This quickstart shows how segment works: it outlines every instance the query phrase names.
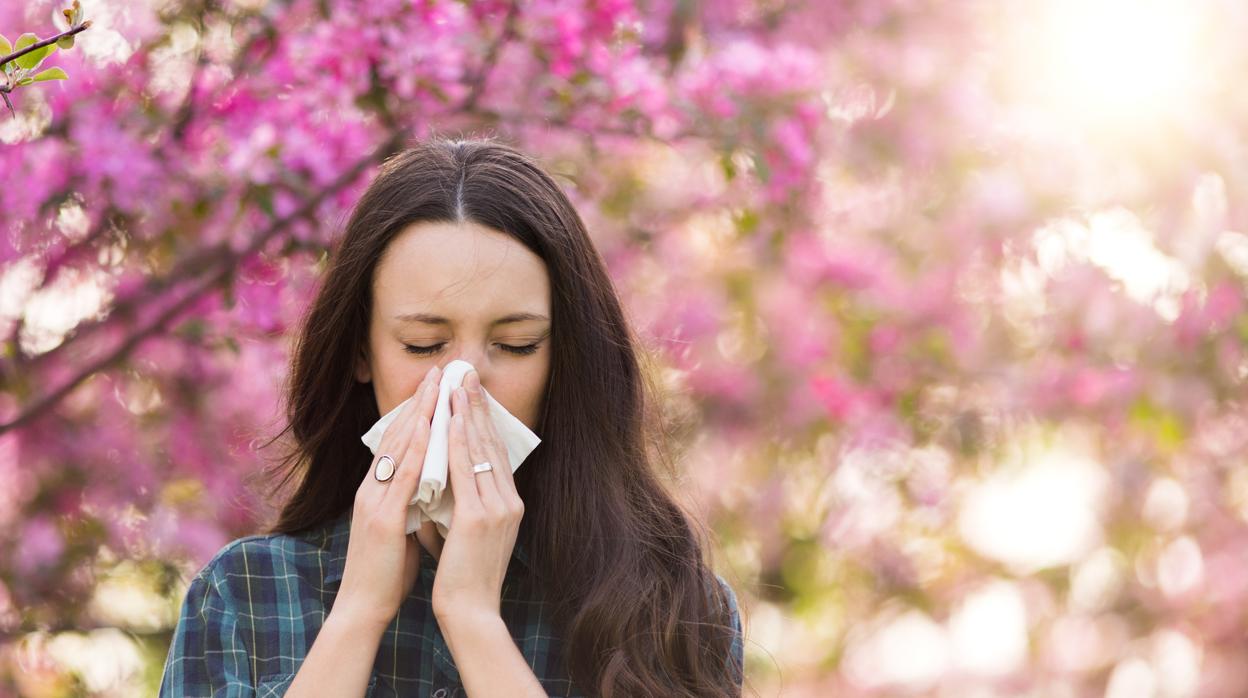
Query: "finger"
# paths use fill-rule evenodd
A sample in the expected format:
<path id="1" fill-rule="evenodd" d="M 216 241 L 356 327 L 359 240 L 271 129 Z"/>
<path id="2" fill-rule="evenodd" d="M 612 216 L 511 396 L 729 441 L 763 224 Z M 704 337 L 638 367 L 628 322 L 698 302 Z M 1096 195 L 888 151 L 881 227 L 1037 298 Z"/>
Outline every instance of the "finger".
<path id="1" fill-rule="evenodd" d="M 366 482 L 370 480 L 384 488 L 385 483 L 379 482 L 373 477 L 378 461 L 385 455 L 389 455 L 394 459 L 396 467 L 399 463 L 402 449 L 405 447 L 410 431 L 408 427 L 412 413 L 416 407 L 415 400 L 406 404 L 395 419 L 389 424 L 383 434 L 373 458 Z"/>
<path id="2" fill-rule="evenodd" d="M 417 396 L 413 422 L 410 427 L 411 436 L 402 454 L 398 457 L 400 464 L 394 478 L 390 481 L 382 506 L 405 510 L 419 484 L 429 439 L 432 405 L 436 403 L 437 391 L 437 383 L 430 379 L 423 383 Z"/>
<path id="3" fill-rule="evenodd" d="M 377 453 L 373 462 L 374 466 L 381 456 L 387 454 L 394 458 L 396 467 L 398 467 L 402 452 L 406 447 L 411 435 L 410 423 L 419 409 L 419 400 L 411 399 L 404 406 L 397 417 L 386 428 L 378 445 Z M 412 396 L 418 395 L 420 391 L 431 379 L 428 372 Z"/>
<path id="4" fill-rule="evenodd" d="M 474 481 L 467 451 L 466 433 L 462 414 L 452 414 L 449 432 L 449 466 L 454 498 L 454 506 L 452 514 L 452 522 L 456 517 L 458 511 L 480 513 L 484 511 L 477 485 Z"/>
<path id="5" fill-rule="evenodd" d="M 492 447 L 493 451 L 491 462 L 496 465 L 497 481 L 501 493 L 514 495 L 518 500 L 519 496 L 515 486 L 512 466 L 506 446 L 497 429 L 486 397 L 489 392 L 480 386 L 481 395 L 480 422 L 482 426 L 480 433 L 485 433 L 485 441 Z"/>
<path id="6" fill-rule="evenodd" d="M 486 448 L 476 425 L 476 419 L 473 413 L 474 409 L 469 403 L 469 399 L 465 390 L 461 388 L 458 392 L 458 404 L 464 417 L 464 428 L 466 433 L 467 449 L 470 465 L 488 461 L 497 468 L 498 464 L 493 462 L 490 450 Z M 493 470 L 481 473 L 472 472 L 470 466 L 470 473 L 475 479 L 482 502 L 487 511 L 500 512 L 504 509 L 502 499 L 496 483 Z"/>
<path id="7" fill-rule="evenodd" d="M 383 433 L 378 450 L 378 455 L 387 453 L 396 458 L 397 466 L 397 453 L 406 447 L 407 443 L 411 436 L 410 423 L 418 411 L 419 405 L 417 400 L 409 400 L 394 421 L 389 424 Z M 417 395 L 424 386 L 429 383 L 431 373 L 427 373 L 413 393 L 413 397 Z"/>
<path id="8" fill-rule="evenodd" d="M 479 375 L 474 375 L 473 380 L 468 383 L 468 397 L 472 422 L 479 446 L 484 452 L 484 459 L 488 459 L 494 466 L 492 481 L 501 501 L 508 502 L 517 497 L 514 486 L 511 482 L 511 471 L 507 452 L 495 430 L 489 408 L 479 381 Z M 470 447 L 472 442 L 470 432 Z"/>
<path id="9" fill-rule="evenodd" d="M 399 414 L 387 427 L 383 434 L 371 463 L 360 485 L 360 489 L 366 492 L 365 496 L 373 507 L 379 505 L 390 483 L 378 481 L 375 476 L 377 465 L 383 455 L 389 455 L 394 459 L 395 467 L 399 466 L 403 451 L 410 436 L 409 422 L 419 407 L 413 399 L 401 409 Z"/>
<path id="10" fill-rule="evenodd" d="M 506 454 L 499 454 L 498 444 L 500 443 L 492 427 L 488 404 L 485 401 L 479 379 L 479 375 L 474 370 L 465 377 L 464 386 L 467 391 L 468 415 L 470 422 L 475 428 L 475 432 L 479 437 L 480 446 L 487 451 L 487 457 L 495 466 L 499 466 L 501 462 L 500 457 Z"/>

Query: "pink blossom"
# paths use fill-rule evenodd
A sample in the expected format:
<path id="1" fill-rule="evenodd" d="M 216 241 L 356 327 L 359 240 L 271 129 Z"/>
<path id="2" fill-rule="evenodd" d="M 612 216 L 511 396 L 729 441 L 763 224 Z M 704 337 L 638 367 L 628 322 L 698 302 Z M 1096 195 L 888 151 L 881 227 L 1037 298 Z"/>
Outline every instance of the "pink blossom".
<path id="1" fill-rule="evenodd" d="M 872 406 L 872 400 L 869 391 L 858 387 L 848 381 L 830 376 L 815 376 L 810 379 L 810 384 L 827 411 L 836 419 L 841 421 L 851 419 L 862 414 Z"/>
<path id="2" fill-rule="evenodd" d="M 13 560 L 19 574 L 28 576 L 45 571 L 59 561 L 66 548 L 64 539 L 54 520 L 45 516 L 37 516 L 26 521 L 23 526 Z"/>

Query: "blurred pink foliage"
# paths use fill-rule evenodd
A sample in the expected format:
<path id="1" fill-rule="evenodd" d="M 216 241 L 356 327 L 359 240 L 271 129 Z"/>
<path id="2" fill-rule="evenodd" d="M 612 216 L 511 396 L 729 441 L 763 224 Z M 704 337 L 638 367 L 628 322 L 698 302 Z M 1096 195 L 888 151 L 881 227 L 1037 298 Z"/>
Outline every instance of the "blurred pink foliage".
<path id="1" fill-rule="evenodd" d="M 819 3 L 544 0 L 531 3 L 289 0 L 267 3 L 100 4 L 77 50 L 53 55 L 71 79 L 17 94 L 18 117 L 0 123 L 0 281 L 4 343 L 0 419 L 0 637 L 97 624 L 87 606 L 98 565 L 117 559 L 158 561 L 184 577 L 229 540 L 252 532 L 265 506 L 244 480 L 261 463 L 254 444 L 277 431 L 288 338 L 316 287 L 322 255 L 390 143 L 438 132 L 496 133 L 554 165 L 614 273 L 631 314 L 669 372 L 674 417 L 692 421 L 687 467 L 700 487 L 688 496 L 712 516 L 745 609 L 749 681 L 794 695 L 1162 695 L 1241 696 L 1248 692 L 1243 624 L 1248 607 L 1248 421 L 1246 417 L 1248 245 L 1248 95 L 1192 83 L 1179 111 L 1138 112 L 1118 129 L 1066 119 L 1008 59 L 1023 20 L 997 5 L 880 0 Z M 1211 0 L 1204 51 L 1226 75 L 1244 75 L 1248 10 L 1230 0 Z M 58 2 L 0 3 L 0 27 L 46 32 Z"/>

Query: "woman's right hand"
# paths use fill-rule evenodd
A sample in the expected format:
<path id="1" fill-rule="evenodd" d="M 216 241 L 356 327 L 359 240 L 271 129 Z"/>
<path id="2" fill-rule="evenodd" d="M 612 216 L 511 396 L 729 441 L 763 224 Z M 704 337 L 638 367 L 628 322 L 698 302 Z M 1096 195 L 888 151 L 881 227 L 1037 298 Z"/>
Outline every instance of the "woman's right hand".
<path id="1" fill-rule="evenodd" d="M 416 392 L 416 396 L 385 430 L 372 464 L 356 493 L 342 581 L 332 609 L 379 632 L 388 626 L 415 582 L 419 571 L 420 547 L 416 533 L 405 534 L 407 507 L 419 484 L 429 437 L 431 419 L 438 394 L 441 372 L 435 365 L 425 377 Z M 377 462 L 383 454 L 390 454 L 397 466 L 394 475 L 386 482 L 378 481 L 374 475 Z M 431 522 L 427 522 L 433 536 L 438 536 Z"/>

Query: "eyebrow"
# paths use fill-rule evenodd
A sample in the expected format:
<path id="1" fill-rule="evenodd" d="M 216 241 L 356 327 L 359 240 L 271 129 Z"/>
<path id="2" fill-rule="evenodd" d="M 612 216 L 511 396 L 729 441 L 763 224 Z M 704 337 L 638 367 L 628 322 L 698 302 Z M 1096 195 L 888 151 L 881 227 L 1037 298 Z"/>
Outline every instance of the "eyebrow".
<path id="1" fill-rule="evenodd" d="M 418 312 L 395 315 L 395 320 L 402 322 L 419 322 L 436 325 L 450 325 L 451 321 L 447 318 L 431 314 Z M 490 326 L 528 321 L 549 321 L 548 316 L 527 312 L 518 312 L 506 315 L 491 322 Z"/>

